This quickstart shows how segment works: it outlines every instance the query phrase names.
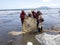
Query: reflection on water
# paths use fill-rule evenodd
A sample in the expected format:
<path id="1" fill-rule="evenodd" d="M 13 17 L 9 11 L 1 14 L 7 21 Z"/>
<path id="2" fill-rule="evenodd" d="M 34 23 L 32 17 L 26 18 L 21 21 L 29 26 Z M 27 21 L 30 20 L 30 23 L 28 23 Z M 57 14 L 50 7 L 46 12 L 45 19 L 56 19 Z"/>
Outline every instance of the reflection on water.
<path id="1" fill-rule="evenodd" d="M 59 14 L 54 14 L 52 15 L 43 15 L 45 21 L 44 22 L 44 29 L 48 29 L 51 30 L 51 28 L 55 28 L 53 29 L 57 28 L 60 28 L 60 20 L 59 22 L 60 18 L 59 16 L 56 16 Z"/>
<path id="2" fill-rule="evenodd" d="M 7 45 L 7 43 L 9 40 L 14 40 L 15 41 L 18 38 L 18 36 L 13 36 L 8 34 L 8 32 L 11 32 L 11 31 L 21 31 L 22 30 L 21 21 L 20 20 L 19 14 L 16 14 L 17 15 L 13 14 L 13 15 L 0 15 L 0 45 L 3 44 L 3 45 Z M 43 27 L 44 27 L 44 29 L 52 30 L 51 29 L 57 29 L 57 30 L 60 29 L 60 21 L 59 20 L 60 20 L 60 17 L 58 16 L 58 14 L 43 14 L 43 18 L 44 18 L 44 26 Z M 21 36 L 20 38 L 22 38 Z M 21 39 L 20 39 L 21 40 Z"/>

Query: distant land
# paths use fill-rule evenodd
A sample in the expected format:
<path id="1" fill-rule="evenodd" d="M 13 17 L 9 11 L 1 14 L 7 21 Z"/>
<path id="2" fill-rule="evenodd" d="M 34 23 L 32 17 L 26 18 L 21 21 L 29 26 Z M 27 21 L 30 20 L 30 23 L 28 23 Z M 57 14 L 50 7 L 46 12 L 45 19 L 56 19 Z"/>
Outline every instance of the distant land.
<path id="1" fill-rule="evenodd" d="M 19 9 L 0 9 L 0 11 L 15 11 L 26 10 L 38 9 L 60 9 L 60 8 L 51 8 L 46 6 L 42 6 L 42 7 L 35 8 L 31 8 Z"/>

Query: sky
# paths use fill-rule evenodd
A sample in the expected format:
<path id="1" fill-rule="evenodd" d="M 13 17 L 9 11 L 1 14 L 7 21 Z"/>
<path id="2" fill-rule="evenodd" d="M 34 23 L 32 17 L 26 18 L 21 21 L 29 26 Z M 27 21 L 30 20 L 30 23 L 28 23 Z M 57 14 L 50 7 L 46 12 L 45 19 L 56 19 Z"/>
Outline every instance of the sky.
<path id="1" fill-rule="evenodd" d="M 30 8 L 35 8 L 39 7 L 44 6 L 55 8 L 60 8 L 60 0 L 0 0 L 0 9 L 17 9 Z"/>

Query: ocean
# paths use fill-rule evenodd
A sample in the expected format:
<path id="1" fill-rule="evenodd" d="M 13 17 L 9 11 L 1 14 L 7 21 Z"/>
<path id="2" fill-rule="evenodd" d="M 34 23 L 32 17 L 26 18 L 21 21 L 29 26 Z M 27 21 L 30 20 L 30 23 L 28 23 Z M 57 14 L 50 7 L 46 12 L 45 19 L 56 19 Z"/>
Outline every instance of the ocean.
<path id="1" fill-rule="evenodd" d="M 8 34 L 9 32 L 14 31 L 22 31 L 22 26 L 20 18 L 20 14 L 21 10 L 19 11 L 0 11 L 0 45 L 3 45 L 1 44 L 6 45 L 8 44 L 6 43 L 10 40 L 14 40 L 14 41 L 19 37 L 17 36 L 13 36 Z M 44 14 L 42 15 L 44 19 L 44 24 L 43 29 L 46 30 L 53 30 L 51 29 L 59 30 L 60 28 L 60 11 L 59 13 L 60 9 L 41 9 L 40 11 Z M 30 12 L 30 10 L 25 10 L 26 13 Z M 21 35 L 20 37 L 22 38 Z"/>

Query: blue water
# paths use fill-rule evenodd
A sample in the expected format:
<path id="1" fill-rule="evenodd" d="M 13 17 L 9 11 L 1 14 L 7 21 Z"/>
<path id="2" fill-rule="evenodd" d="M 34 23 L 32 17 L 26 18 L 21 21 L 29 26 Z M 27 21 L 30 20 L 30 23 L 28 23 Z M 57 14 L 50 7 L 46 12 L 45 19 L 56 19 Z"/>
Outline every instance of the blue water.
<path id="1" fill-rule="evenodd" d="M 16 36 L 9 35 L 8 33 L 12 31 L 21 31 L 22 29 L 21 23 L 20 19 L 19 14 L 13 15 L 15 14 L 11 15 L 0 15 L 0 45 L 2 44 L 7 45 L 7 42 L 10 40 L 16 40 Z"/>
<path id="2" fill-rule="evenodd" d="M 8 32 L 10 32 L 10 31 L 22 31 L 22 26 L 21 26 L 22 25 L 20 20 L 20 14 L 10 14 L 8 15 L 8 14 L 3 14 L 4 15 L 0 14 L 0 45 L 3 44 L 6 45 L 9 40 L 16 40 L 17 36 L 8 35 Z M 52 26 L 55 29 L 55 28 L 60 29 L 60 16 L 59 16 L 59 13 L 53 13 L 53 14 L 46 10 L 47 13 L 45 13 L 46 12 L 41 10 L 43 12 L 44 24 L 43 28 L 45 30 L 45 29 L 51 30 L 52 29 Z M 49 12 L 49 13 L 48 12 Z M 47 13 L 48 13 L 48 14 Z"/>
<path id="3" fill-rule="evenodd" d="M 50 14 L 46 15 L 43 15 L 44 21 L 45 19 L 44 24 L 44 29 L 48 29 L 51 30 L 52 26 L 55 30 L 55 28 L 60 28 L 60 20 L 59 22 L 60 19 L 59 14 Z M 57 17 L 57 15 L 58 15 L 58 16 Z M 59 29 L 57 29 L 57 30 L 58 30 Z"/>

